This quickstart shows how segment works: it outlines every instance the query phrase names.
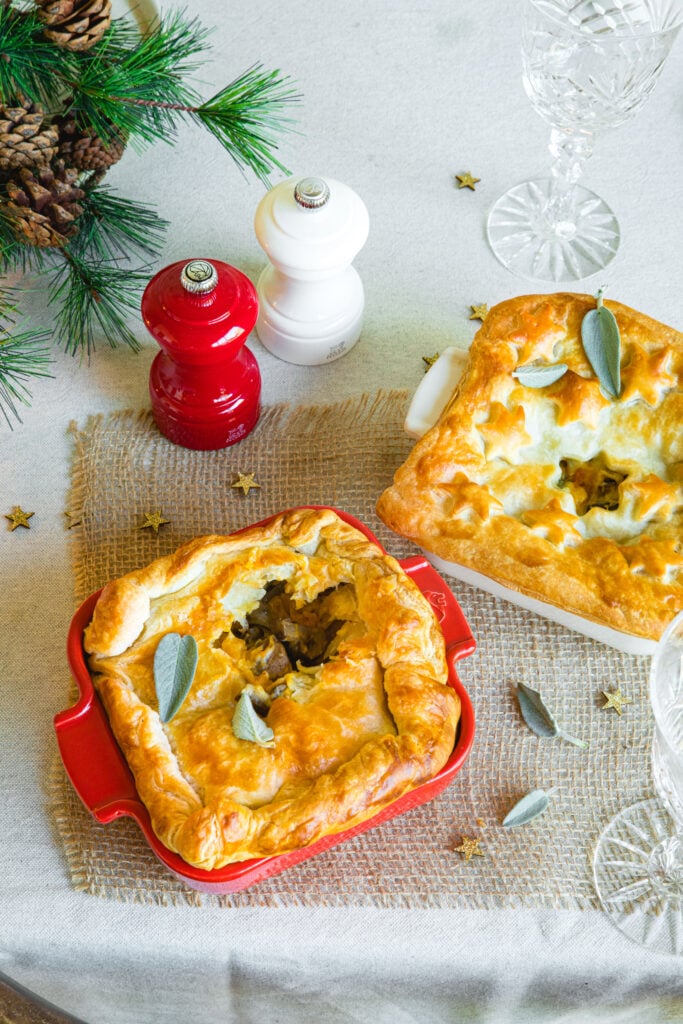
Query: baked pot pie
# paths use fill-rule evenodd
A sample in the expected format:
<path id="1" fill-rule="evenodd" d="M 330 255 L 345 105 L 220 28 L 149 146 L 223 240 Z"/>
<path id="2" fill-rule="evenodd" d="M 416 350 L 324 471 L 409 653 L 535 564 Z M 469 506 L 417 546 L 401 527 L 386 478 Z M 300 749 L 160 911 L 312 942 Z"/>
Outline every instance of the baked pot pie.
<path id="1" fill-rule="evenodd" d="M 459 697 L 448 683 L 444 640 L 429 603 L 396 561 L 330 509 L 297 509 L 234 535 L 202 537 L 104 587 L 83 638 L 90 672 L 158 838 L 187 862 L 208 871 L 235 862 L 299 849 L 363 821 L 439 772 L 452 752 L 460 711 Z M 196 669 L 188 694 L 171 720 L 162 721 L 155 683 L 155 653 L 162 639 L 172 633 L 194 637 L 197 651 Z M 234 727 L 236 707 L 246 696 L 269 741 L 240 738 Z"/>
<path id="2" fill-rule="evenodd" d="M 510 589 L 624 633 L 656 640 L 683 605 L 683 334 L 615 301 L 603 303 L 616 319 L 620 341 L 620 387 L 611 398 L 587 358 L 582 337 L 583 317 L 597 306 L 595 297 L 572 294 L 518 296 L 491 309 L 472 343 L 466 368 L 436 424 L 420 439 L 379 500 L 377 511 L 387 525 L 442 559 L 480 573 Z M 529 369 L 557 370 L 558 378 L 545 386 L 529 386 Z"/>

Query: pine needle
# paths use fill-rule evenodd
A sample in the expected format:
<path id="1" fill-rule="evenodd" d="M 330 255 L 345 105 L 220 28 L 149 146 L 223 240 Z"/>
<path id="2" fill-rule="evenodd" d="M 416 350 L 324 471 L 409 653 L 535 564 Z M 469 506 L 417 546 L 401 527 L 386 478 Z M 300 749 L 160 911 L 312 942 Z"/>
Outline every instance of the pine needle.
<path id="1" fill-rule="evenodd" d="M 42 330 L 25 330 L 17 332 L 12 330 L 17 310 L 16 303 L 8 290 L 0 292 L 0 317 L 4 322 L 0 328 L 0 412 L 11 429 L 13 428 L 12 417 L 21 423 L 17 402 L 29 406 L 30 394 L 26 382 L 33 378 L 53 376 L 47 368 L 51 361 L 49 345 L 49 332 Z"/>
<path id="2" fill-rule="evenodd" d="M 47 103 L 53 103 L 59 90 L 58 81 L 76 77 L 76 58 L 67 51 L 48 42 L 43 36 L 43 27 L 32 10 L 20 11 L 4 3 L 0 8 L 0 101 L 4 103 L 15 99 L 22 94 Z"/>
<path id="3" fill-rule="evenodd" d="M 288 169 L 272 154 L 277 148 L 274 133 L 293 130 L 293 120 L 283 115 L 286 108 L 301 98 L 290 83 L 290 79 L 278 71 L 264 72 L 261 65 L 254 65 L 220 92 L 193 112 L 196 117 L 220 141 L 242 172 L 248 167 L 264 184 L 269 184 L 269 174 L 276 169 L 288 175 Z"/>
<path id="4" fill-rule="evenodd" d="M 141 346 L 127 324 L 125 313 L 139 313 L 139 299 L 142 289 L 149 280 L 149 273 L 142 269 L 133 271 L 103 260 L 99 262 L 87 262 L 66 247 L 59 251 L 63 261 L 52 271 L 53 279 L 49 294 L 49 302 L 59 306 L 57 317 L 57 341 L 70 355 L 85 352 L 89 357 L 96 348 L 96 327 L 112 348 L 121 343 L 138 352 Z"/>
<path id="5" fill-rule="evenodd" d="M 83 211 L 78 219 L 79 231 L 75 239 L 70 242 L 69 250 L 79 256 L 86 257 L 90 254 L 99 259 L 114 259 L 128 256 L 134 252 L 146 257 L 158 257 L 161 251 L 168 222 L 160 217 L 155 211 L 131 200 L 119 196 L 102 185 L 87 189 L 81 204 Z"/>
<path id="6" fill-rule="evenodd" d="M 178 119 L 197 102 L 197 95 L 184 79 L 199 66 L 198 56 L 205 50 L 207 31 L 196 19 L 186 20 L 181 13 L 176 13 L 161 19 L 134 48 L 127 49 L 116 42 L 96 48 L 83 63 L 78 80 L 74 82 L 74 93 L 69 109 L 91 124 L 99 135 L 110 133 L 112 124 L 123 136 L 149 143 L 159 141 L 173 141 Z"/>

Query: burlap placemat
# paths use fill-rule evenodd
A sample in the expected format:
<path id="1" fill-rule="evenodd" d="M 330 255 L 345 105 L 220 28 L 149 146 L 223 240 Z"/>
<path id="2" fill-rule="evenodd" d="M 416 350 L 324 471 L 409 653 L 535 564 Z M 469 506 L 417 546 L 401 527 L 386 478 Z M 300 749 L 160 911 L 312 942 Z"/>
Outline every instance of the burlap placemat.
<path id="1" fill-rule="evenodd" d="M 503 906 L 587 908 L 598 906 L 592 883 L 591 854 L 600 831 L 620 808 L 650 794 L 649 752 L 651 729 L 647 700 L 647 660 L 626 656 L 455 580 L 448 580 L 478 641 L 478 652 L 461 663 L 460 674 L 474 704 L 478 733 L 465 768 L 439 798 L 242 892 L 226 896 L 200 896 L 165 871 L 129 818 L 102 827 L 84 810 L 58 764 L 53 777 L 53 806 L 74 885 L 94 895 L 140 902 L 220 903 L 225 906 L 362 905 L 404 907 L 486 907 Z M 296 504 L 332 504 L 363 519 L 392 554 L 403 558 L 417 549 L 388 531 L 375 515 L 374 503 L 413 444 L 401 429 L 408 395 L 403 392 L 386 392 L 321 407 L 267 407 L 253 433 L 237 446 L 218 452 L 195 453 L 172 445 L 158 433 L 148 413 L 123 413 L 89 419 L 82 429 L 72 425 L 75 450 L 71 504 L 77 601 L 110 579 L 142 565 L 199 534 L 230 531 Z M 582 750 L 560 739 L 539 739 L 522 721 L 513 688 L 520 680 L 541 691 L 564 729 L 590 743 Z M 500 823 L 509 809 L 526 791 L 556 788 L 546 813 L 523 826 L 506 830 Z M 603 708 L 602 690 L 618 688 L 631 699 L 622 716 Z M 231 486 L 238 472 L 253 474 L 260 487 L 246 495 Z M 481 855 L 467 860 L 456 849 L 464 836 L 479 838 Z M 146 513 L 158 510 L 170 521 L 159 530 L 140 529 Z"/>

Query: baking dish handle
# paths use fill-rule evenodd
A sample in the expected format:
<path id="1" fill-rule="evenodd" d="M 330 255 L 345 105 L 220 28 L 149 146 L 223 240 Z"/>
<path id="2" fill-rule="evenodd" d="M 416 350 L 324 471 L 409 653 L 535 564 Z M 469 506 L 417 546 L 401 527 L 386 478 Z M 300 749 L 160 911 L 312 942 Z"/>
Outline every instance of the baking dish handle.
<path id="1" fill-rule="evenodd" d="M 430 603 L 443 633 L 449 658 L 454 662 L 472 654 L 476 648 L 476 642 L 458 602 L 445 582 L 431 564 L 422 556 L 415 556 L 401 560 L 400 564 L 406 573 L 413 580 Z"/>
<path id="2" fill-rule="evenodd" d="M 124 814 L 136 816 L 136 808 L 140 803 L 131 773 L 121 751 L 111 735 L 104 711 L 94 692 L 83 696 L 77 704 L 57 714 L 53 721 L 60 753 L 68 775 L 76 792 L 88 810 L 101 822 L 106 823 Z"/>

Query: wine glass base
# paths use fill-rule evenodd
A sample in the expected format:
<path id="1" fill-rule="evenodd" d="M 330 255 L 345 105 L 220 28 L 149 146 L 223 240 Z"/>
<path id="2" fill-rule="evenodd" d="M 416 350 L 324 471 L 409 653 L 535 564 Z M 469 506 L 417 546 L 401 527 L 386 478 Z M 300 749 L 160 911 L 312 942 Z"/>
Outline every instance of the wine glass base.
<path id="1" fill-rule="evenodd" d="M 619 246 L 620 232 L 617 219 L 610 207 L 596 194 L 580 186 L 575 186 L 576 215 L 572 223 L 550 226 L 545 214 L 549 198 L 551 179 L 538 179 L 515 186 L 503 195 L 491 209 L 487 223 L 488 241 L 495 255 L 508 270 L 523 277 L 545 281 L 571 281 L 591 276 L 606 267 L 614 257 Z"/>
<path id="2" fill-rule="evenodd" d="M 683 871 L 680 863 L 669 876 L 664 869 L 668 842 L 681 843 L 674 836 L 673 820 L 660 800 L 653 798 L 631 806 L 616 816 L 601 835 L 595 852 L 593 867 L 595 885 L 602 907 L 616 927 L 631 940 L 656 952 L 683 955 Z"/>

